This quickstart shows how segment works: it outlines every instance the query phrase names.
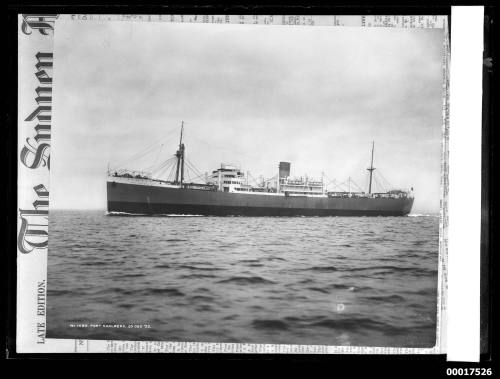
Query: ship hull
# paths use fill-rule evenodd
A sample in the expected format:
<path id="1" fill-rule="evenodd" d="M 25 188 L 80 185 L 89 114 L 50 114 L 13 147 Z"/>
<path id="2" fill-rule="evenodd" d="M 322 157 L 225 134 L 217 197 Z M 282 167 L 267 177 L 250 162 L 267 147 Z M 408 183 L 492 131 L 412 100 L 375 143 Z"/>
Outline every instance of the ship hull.
<path id="1" fill-rule="evenodd" d="M 198 189 L 174 188 L 108 181 L 107 186 L 107 200 L 108 212 L 154 215 L 161 214 L 196 215 L 229 216 L 403 216 L 410 213 L 413 203 L 413 198 L 345 198 L 280 196 L 268 194 L 251 194 L 202 190 Z"/>

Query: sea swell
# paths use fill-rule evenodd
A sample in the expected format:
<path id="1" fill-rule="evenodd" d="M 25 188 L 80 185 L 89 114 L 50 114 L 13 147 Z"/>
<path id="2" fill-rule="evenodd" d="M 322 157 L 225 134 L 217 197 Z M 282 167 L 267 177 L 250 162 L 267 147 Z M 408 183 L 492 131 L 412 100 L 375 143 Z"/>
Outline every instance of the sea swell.
<path id="1" fill-rule="evenodd" d="M 422 215 L 377 218 L 361 217 L 234 218 L 169 216 L 158 217 L 124 214 L 112 214 L 119 217 L 107 217 L 101 212 L 53 212 L 49 221 L 51 236 L 48 258 L 47 338 L 97 338 L 131 340 L 234 342 L 342 345 L 431 347 L 435 341 L 439 217 Z M 119 328 L 91 329 L 69 327 L 70 321 L 150 324 L 148 329 L 124 330 Z"/>

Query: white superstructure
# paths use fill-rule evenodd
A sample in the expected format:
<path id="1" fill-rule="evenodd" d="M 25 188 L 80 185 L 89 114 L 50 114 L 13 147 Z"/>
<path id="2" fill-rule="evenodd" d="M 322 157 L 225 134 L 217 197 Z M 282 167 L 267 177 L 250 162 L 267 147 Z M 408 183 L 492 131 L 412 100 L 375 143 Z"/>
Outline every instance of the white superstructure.
<path id="1" fill-rule="evenodd" d="M 207 181 L 208 184 L 216 185 L 220 191 L 229 192 L 234 192 L 238 188 L 245 186 L 244 181 L 245 180 L 243 172 L 242 173 L 240 169 L 233 165 L 225 164 L 221 164 L 221 167 L 215 170 L 208 176 Z"/>

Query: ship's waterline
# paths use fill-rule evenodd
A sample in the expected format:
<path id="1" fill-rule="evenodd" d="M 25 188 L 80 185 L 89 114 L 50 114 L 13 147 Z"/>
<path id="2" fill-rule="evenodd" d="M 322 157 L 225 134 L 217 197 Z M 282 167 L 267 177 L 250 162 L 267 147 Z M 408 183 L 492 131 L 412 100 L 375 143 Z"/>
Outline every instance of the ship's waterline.
<path id="1" fill-rule="evenodd" d="M 414 198 L 371 198 L 365 197 L 337 198 L 325 196 L 290 196 L 271 194 L 251 194 L 158 186 L 143 184 L 135 184 L 125 183 L 118 178 L 110 178 L 107 184 L 108 212 L 121 212 L 145 214 L 194 214 L 223 216 L 228 215 L 259 216 L 402 216 L 410 213 Z"/>

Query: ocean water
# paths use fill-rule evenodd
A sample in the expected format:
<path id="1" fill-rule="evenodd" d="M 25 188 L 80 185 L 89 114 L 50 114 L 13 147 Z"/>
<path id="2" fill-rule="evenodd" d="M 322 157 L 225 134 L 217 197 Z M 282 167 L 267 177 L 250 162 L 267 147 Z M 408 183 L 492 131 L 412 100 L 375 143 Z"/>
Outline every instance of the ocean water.
<path id="1" fill-rule="evenodd" d="M 228 342 L 377 346 L 433 347 L 436 339 L 438 236 L 439 218 L 435 216 L 397 217 L 183 217 L 109 216 L 103 211 L 50 211 L 47 307 L 47 337 L 54 338 Z"/>

